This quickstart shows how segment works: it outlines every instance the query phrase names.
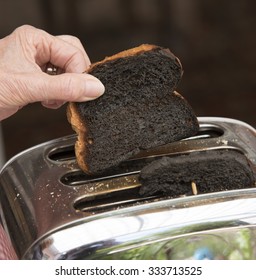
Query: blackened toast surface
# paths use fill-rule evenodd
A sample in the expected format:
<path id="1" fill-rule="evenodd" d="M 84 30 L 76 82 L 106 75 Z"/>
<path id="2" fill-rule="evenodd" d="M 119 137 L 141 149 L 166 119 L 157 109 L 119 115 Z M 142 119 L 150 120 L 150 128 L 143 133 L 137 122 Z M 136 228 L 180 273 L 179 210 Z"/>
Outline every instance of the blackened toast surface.
<path id="1" fill-rule="evenodd" d="M 142 46 L 126 51 L 108 58 L 91 66 L 88 72 L 100 79 L 105 86 L 105 93 L 98 99 L 83 103 L 70 103 L 68 107 L 68 118 L 78 135 L 78 140 L 76 144 L 76 156 L 80 167 L 87 173 L 99 173 L 129 158 L 139 152 L 139 150 L 161 145 L 195 135 L 199 127 L 197 119 L 192 109 L 185 99 L 175 91 L 183 72 L 180 62 L 168 49 L 150 45 L 142 45 Z"/>
<path id="2" fill-rule="evenodd" d="M 159 193 L 175 197 L 183 195 L 188 195 L 215 192 L 236 189 L 255 187 L 255 182 L 256 178 L 251 164 L 244 155 L 237 151 L 233 150 L 210 150 L 208 151 L 191 153 L 186 155 L 182 155 L 173 157 L 164 157 L 154 161 L 142 169 L 140 175 L 139 179 L 142 185 L 140 189 L 140 194 L 146 196 Z"/>

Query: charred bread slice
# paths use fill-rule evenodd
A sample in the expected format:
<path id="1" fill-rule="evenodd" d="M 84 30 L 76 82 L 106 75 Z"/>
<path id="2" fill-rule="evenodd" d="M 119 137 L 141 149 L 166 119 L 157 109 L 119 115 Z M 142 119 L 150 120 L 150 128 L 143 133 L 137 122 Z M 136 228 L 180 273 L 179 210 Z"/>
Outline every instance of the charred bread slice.
<path id="1" fill-rule="evenodd" d="M 75 146 L 76 156 L 79 165 L 82 170 L 89 174 L 99 173 L 114 166 L 138 153 L 142 149 L 146 149 L 179 140 L 197 133 L 199 127 L 197 119 L 192 109 L 185 99 L 179 94 L 175 90 L 182 76 L 183 71 L 180 61 L 167 49 L 152 45 L 141 45 L 141 46 L 116 54 L 92 65 L 87 72 L 101 80 L 105 87 L 105 93 L 96 100 L 82 103 L 69 103 L 68 108 L 68 120 L 79 136 Z"/>
<path id="2" fill-rule="evenodd" d="M 256 178 L 254 170 L 250 161 L 241 153 L 235 150 L 230 150 L 211 150 L 200 152 L 195 152 L 185 155 L 170 157 L 163 157 L 150 163 L 141 170 L 139 180 L 142 185 L 140 189 L 140 194 L 143 196 L 147 196 L 155 194 L 164 194 L 172 197 L 176 197 L 184 195 L 192 195 L 229 190 L 248 188 L 256 186 L 255 183 Z"/>

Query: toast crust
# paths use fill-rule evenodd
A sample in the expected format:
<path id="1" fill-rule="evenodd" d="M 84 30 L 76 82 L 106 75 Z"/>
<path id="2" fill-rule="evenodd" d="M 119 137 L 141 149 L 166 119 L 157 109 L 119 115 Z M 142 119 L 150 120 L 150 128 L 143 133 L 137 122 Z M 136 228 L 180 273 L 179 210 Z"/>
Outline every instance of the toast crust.
<path id="1" fill-rule="evenodd" d="M 141 44 L 143 45 L 126 50 L 120 52 L 111 56 L 108 56 L 106 57 L 102 60 L 98 62 L 91 64 L 89 68 L 85 73 L 90 73 L 91 70 L 93 70 L 93 68 L 99 65 L 103 64 L 107 62 L 121 58 L 129 57 L 137 55 L 141 53 L 149 51 L 160 48 L 159 46 L 150 44 Z M 175 59 L 181 67 L 181 63 L 179 59 L 167 48 L 161 48 L 163 52 L 164 52 Z"/>
<path id="2" fill-rule="evenodd" d="M 93 68 L 101 64 L 103 64 L 112 60 L 118 59 L 121 58 L 133 56 L 139 54 L 139 53 L 149 51 L 157 48 L 157 45 L 143 44 L 141 46 L 135 47 L 131 49 L 125 50 L 111 56 L 108 56 L 106 57 L 102 60 L 98 62 L 92 64 L 86 72 L 90 72 Z"/>
<path id="3" fill-rule="evenodd" d="M 86 124 L 82 121 L 76 106 L 74 102 L 70 102 L 68 105 L 67 110 L 67 118 L 73 129 L 77 134 L 77 140 L 75 144 L 75 153 L 78 164 L 81 168 L 83 170 L 88 173 L 90 172 L 86 163 L 87 151 L 87 144 L 86 146 L 87 139 L 86 141 L 87 135 L 87 131 Z"/>

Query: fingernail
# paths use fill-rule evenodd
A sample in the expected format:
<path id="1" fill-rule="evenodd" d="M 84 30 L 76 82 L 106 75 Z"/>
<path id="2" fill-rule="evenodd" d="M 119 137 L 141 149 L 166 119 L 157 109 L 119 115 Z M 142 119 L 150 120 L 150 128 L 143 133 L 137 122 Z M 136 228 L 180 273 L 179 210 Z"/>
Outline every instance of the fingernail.
<path id="1" fill-rule="evenodd" d="M 100 96 L 104 93 L 105 89 L 105 88 L 101 81 L 95 78 L 96 79 L 88 79 L 86 82 L 86 96 L 90 97 L 94 97 L 96 98 Z"/>

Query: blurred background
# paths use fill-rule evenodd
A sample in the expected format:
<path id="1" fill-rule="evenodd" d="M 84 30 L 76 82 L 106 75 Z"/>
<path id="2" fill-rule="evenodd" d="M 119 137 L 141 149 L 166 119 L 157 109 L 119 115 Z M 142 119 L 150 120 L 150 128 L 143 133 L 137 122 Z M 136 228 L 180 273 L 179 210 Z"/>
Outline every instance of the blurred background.
<path id="1" fill-rule="evenodd" d="M 210 0 L 206 1 L 200 0 L 94 0 L 0 0 L 0 38 L 9 34 L 17 27 L 24 24 L 29 24 L 47 31 L 55 35 L 70 34 L 79 37 L 93 63 L 117 52 L 144 43 L 150 43 L 170 48 L 174 54 L 180 58 L 184 69 L 184 74 L 178 90 L 190 103 L 198 116 L 214 116 L 238 119 L 256 127 L 255 101 L 256 91 L 256 38 L 255 34 L 256 20 L 256 2 L 252 0 Z M 38 104 L 31 104 L 21 110 L 16 114 L 1 123 L 4 137 L 6 160 L 23 150 L 43 142 L 73 133 L 72 129 L 66 119 L 65 106 L 58 110 L 45 109 Z"/>

